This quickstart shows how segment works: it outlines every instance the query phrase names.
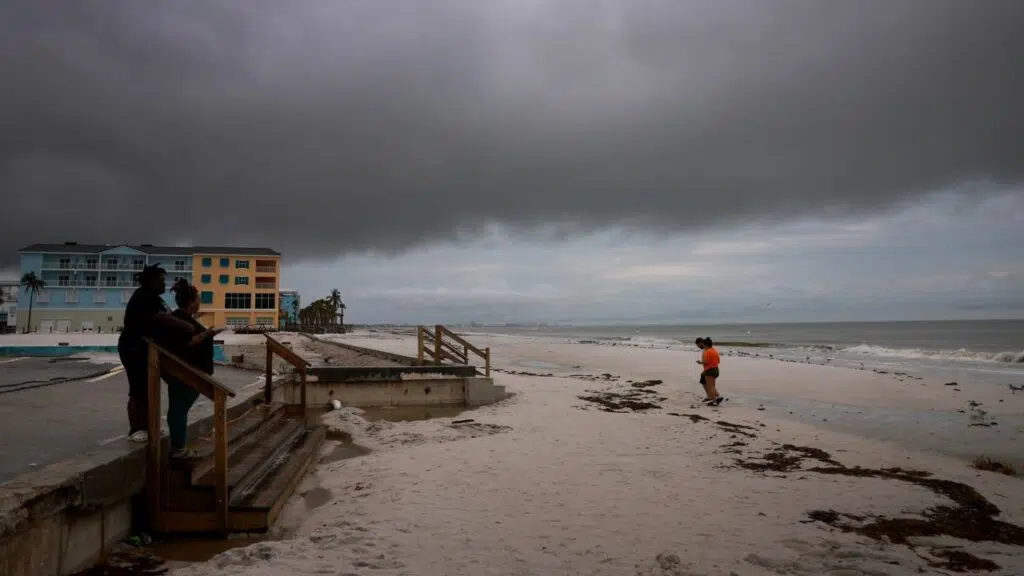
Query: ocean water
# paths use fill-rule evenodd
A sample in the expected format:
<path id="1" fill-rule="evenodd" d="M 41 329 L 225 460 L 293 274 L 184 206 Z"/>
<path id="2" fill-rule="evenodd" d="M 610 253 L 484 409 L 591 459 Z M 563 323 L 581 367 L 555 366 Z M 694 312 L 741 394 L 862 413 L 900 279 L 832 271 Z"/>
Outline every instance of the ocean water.
<path id="1" fill-rule="evenodd" d="M 693 344 L 696 337 L 711 337 L 719 349 L 724 353 L 845 366 L 895 370 L 996 384 L 1024 384 L 1024 320 L 983 320 L 978 321 L 865 322 L 670 326 L 651 326 L 633 325 L 562 327 L 488 327 L 480 331 L 550 337 L 581 342 L 648 347 L 676 347 L 696 350 Z"/>

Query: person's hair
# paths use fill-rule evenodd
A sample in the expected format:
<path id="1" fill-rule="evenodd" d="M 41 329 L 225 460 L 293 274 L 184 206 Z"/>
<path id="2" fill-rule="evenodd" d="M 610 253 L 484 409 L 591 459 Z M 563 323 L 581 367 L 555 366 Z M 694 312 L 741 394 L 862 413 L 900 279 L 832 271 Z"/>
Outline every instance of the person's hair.
<path id="1" fill-rule="evenodd" d="M 135 276 L 135 282 L 141 286 L 144 286 L 154 281 L 161 276 L 166 274 L 165 270 L 158 264 L 154 264 L 146 266 L 139 272 Z"/>
<path id="2" fill-rule="evenodd" d="M 713 347 L 713 343 L 711 338 L 706 336 L 703 340 L 704 344 L 708 347 Z"/>
<path id="3" fill-rule="evenodd" d="M 192 302 L 198 299 L 199 295 L 195 286 L 191 285 L 183 278 L 179 278 L 170 289 L 175 295 L 175 302 L 179 308 L 185 308 Z"/>
<path id="4" fill-rule="evenodd" d="M 705 343 L 703 338 L 699 337 L 695 339 L 695 344 L 699 346 L 704 344 Z"/>

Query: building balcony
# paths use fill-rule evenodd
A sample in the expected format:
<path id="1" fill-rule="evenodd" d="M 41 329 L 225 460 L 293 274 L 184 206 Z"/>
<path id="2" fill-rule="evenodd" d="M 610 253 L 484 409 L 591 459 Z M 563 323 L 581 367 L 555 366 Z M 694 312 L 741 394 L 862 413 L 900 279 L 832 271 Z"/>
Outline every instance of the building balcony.
<path id="1" fill-rule="evenodd" d="M 84 263 L 72 263 L 50 262 L 44 262 L 41 267 L 42 270 L 98 270 L 98 264 L 91 265 Z"/>
<path id="2" fill-rule="evenodd" d="M 254 270 L 258 273 L 276 273 L 277 269 L 276 266 L 270 265 L 257 265 Z"/>

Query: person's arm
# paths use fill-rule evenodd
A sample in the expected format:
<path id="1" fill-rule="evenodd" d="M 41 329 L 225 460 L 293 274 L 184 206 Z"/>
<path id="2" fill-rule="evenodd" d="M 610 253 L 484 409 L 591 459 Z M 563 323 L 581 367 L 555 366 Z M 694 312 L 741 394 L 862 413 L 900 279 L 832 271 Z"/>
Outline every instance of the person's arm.
<path id="1" fill-rule="evenodd" d="M 176 317 L 172 313 L 162 311 L 155 314 L 152 320 L 152 324 L 157 327 L 165 328 L 186 333 L 192 333 L 194 330 L 192 326 L 187 322 Z"/>
<path id="2" fill-rule="evenodd" d="M 222 331 L 221 329 L 210 328 L 197 333 L 190 341 L 187 345 L 188 347 L 192 347 L 200 345 L 204 343 L 206 339 L 211 338 Z"/>

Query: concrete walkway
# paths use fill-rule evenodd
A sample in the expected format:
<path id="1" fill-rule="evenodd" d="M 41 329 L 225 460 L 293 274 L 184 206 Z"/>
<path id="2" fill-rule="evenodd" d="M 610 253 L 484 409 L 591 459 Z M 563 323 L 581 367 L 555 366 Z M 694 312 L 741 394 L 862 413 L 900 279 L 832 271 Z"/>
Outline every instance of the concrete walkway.
<path id="1" fill-rule="evenodd" d="M 105 365 L 64 359 L 53 362 L 48 358 L 25 358 L 13 361 L 9 358 L 0 358 L 0 377 L 0 484 L 7 482 L 19 475 L 65 459 L 107 447 L 134 445 L 125 438 L 128 428 L 126 408 L 128 383 L 118 364 Z M 255 391 L 262 384 L 255 382 L 262 376 L 257 372 L 217 366 L 214 377 L 223 384 L 237 391 L 246 389 L 232 401 L 238 402 Z M 190 413 L 190 422 L 212 414 L 212 402 L 201 397 Z M 52 379 L 82 378 L 75 380 L 49 384 Z M 166 412 L 167 402 L 165 386 L 163 392 L 162 411 Z M 26 381 L 37 387 L 26 387 Z"/>

